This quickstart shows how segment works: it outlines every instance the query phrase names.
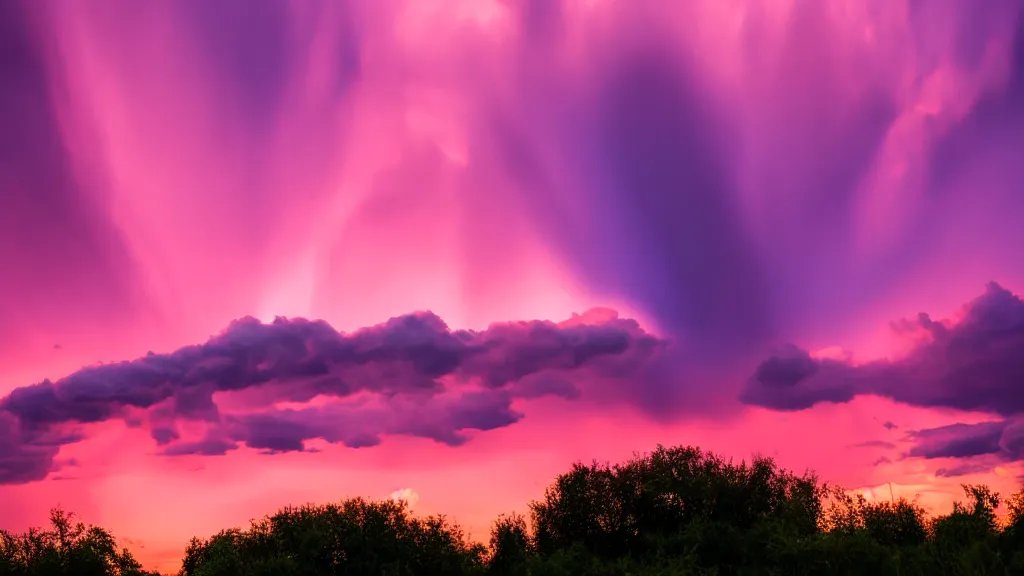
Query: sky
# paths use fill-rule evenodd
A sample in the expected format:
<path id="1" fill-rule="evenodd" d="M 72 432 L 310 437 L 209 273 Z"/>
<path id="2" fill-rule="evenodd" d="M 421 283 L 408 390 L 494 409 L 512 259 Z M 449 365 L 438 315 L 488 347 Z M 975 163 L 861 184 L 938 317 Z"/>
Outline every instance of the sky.
<path id="1" fill-rule="evenodd" d="M 402 497 L 419 513 L 447 513 L 480 539 L 497 513 L 520 511 L 574 461 L 616 461 L 662 445 L 693 444 L 739 460 L 759 453 L 876 498 L 904 495 L 942 513 L 967 481 L 1012 493 L 1024 475 L 1024 185 L 1024 0 L 893 0 L 152 0 L 12 0 L 0 3 L 0 504 L 0 528 L 19 530 L 42 524 L 55 504 L 114 531 L 146 564 L 173 571 L 188 538 L 239 525 L 291 503 Z"/>

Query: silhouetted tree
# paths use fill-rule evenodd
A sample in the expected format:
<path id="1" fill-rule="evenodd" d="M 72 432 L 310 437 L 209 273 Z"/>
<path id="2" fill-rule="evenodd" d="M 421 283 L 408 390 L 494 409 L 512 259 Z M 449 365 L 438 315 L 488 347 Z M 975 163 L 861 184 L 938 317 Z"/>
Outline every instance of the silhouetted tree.
<path id="1" fill-rule="evenodd" d="M 872 503 L 835 485 L 819 483 L 814 474 L 795 475 L 763 456 L 739 464 L 693 447 L 658 448 L 619 464 L 578 464 L 555 478 L 541 499 L 530 504 L 530 521 L 518 514 L 499 516 L 492 526 L 488 547 L 468 542 L 462 530 L 443 516 L 413 517 L 404 502 L 351 499 L 335 504 L 287 507 L 242 529 L 224 530 L 207 539 L 193 538 L 184 555 L 179 576 L 484 576 L 862 576 L 951 576 L 1024 575 L 1024 489 L 1006 499 L 1006 518 L 998 522 L 999 495 L 984 485 L 964 485 L 965 500 L 956 502 L 951 513 L 929 519 L 917 503 L 902 498 Z M 125 549 L 118 552 L 113 537 L 104 530 L 73 522 L 71 516 L 55 509 L 49 527 L 15 535 L 0 531 L 0 576 L 141 576 L 147 574 Z"/>
<path id="2" fill-rule="evenodd" d="M 495 575 L 506 576 L 519 576 L 527 574 L 527 567 L 533 553 L 533 546 L 524 516 L 516 514 L 506 516 L 499 516 L 492 526 L 490 538 L 490 556 L 488 564 L 488 572 Z"/>
<path id="3" fill-rule="evenodd" d="M 126 549 L 118 550 L 115 539 L 110 533 L 101 528 L 74 521 L 73 515 L 58 508 L 50 512 L 50 526 L 48 530 L 33 528 L 22 534 L 11 534 L 0 530 L 0 576 L 145 576 L 157 573 L 144 571 L 141 566 Z"/>
<path id="4" fill-rule="evenodd" d="M 272 516 L 253 522 L 248 531 L 234 529 L 221 532 L 207 540 L 193 539 L 186 551 L 180 575 L 185 576 L 220 576 L 276 574 L 317 575 L 349 575 L 376 574 L 410 576 L 424 575 L 453 576 L 482 572 L 484 546 L 468 544 L 461 529 L 441 516 L 414 518 L 409 515 L 406 503 L 401 501 L 370 502 L 357 497 L 337 504 L 285 508 Z"/>
<path id="5" fill-rule="evenodd" d="M 1005 499 L 1006 513 L 1004 520 L 1004 526 L 1000 534 L 1000 550 L 1006 561 L 1009 573 L 1015 575 L 1024 575 L 1024 488 Z"/>
<path id="6" fill-rule="evenodd" d="M 576 464 L 569 473 L 559 476 L 545 494 L 544 500 L 531 505 L 537 551 L 543 556 L 578 548 L 581 552 L 610 560 L 628 558 L 689 556 L 702 566 L 740 566 L 755 549 L 763 551 L 776 545 L 778 538 L 805 539 L 815 535 L 821 510 L 821 492 L 814 475 L 797 476 L 778 468 L 771 458 L 755 458 L 750 464 L 729 462 L 696 447 L 658 448 L 650 454 L 636 457 L 620 466 Z"/>

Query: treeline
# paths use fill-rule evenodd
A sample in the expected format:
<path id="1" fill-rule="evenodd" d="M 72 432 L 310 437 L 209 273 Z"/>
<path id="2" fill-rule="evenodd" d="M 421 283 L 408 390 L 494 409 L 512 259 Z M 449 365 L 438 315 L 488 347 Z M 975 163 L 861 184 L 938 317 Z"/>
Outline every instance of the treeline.
<path id="1" fill-rule="evenodd" d="M 248 529 L 227 529 L 207 539 L 193 539 L 185 552 L 179 576 L 485 576 L 748 576 L 850 575 L 855 576 L 1024 575 L 1024 491 L 1004 499 L 984 486 L 964 485 L 965 496 L 949 514 L 931 518 L 913 501 L 870 502 L 819 481 L 813 474 L 797 475 L 762 457 L 738 464 L 693 447 L 660 448 L 619 465 L 579 464 L 556 478 L 541 500 L 531 503 L 529 518 L 514 514 L 500 517 L 493 524 L 488 545 L 470 542 L 459 527 L 442 516 L 415 517 L 402 502 L 352 499 L 336 504 L 289 507 L 253 523 Z M 67 514 L 55 510 L 49 529 L 14 535 L 0 532 L 0 576 L 151 576 L 105 530 L 73 523 Z M 1000 522 L 995 511 L 1002 505 L 1007 509 Z"/>

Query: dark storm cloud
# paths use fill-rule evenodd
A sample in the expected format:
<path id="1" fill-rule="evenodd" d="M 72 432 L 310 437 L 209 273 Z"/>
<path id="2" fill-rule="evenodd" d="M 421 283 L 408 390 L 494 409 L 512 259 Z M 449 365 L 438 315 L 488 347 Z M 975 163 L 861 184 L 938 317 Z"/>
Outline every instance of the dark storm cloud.
<path id="1" fill-rule="evenodd" d="M 220 438 L 210 437 L 199 441 L 178 443 L 165 449 L 163 453 L 169 456 L 197 455 L 208 456 L 214 456 L 223 455 L 230 451 L 238 448 L 238 444 L 233 441 Z"/>
<path id="2" fill-rule="evenodd" d="M 969 424 L 959 423 L 936 428 L 913 431 L 907 435 L 907 439 L 912 441 L 912 446 L 904 457 L 917 457 L 927 459 L 963 459 L 936 471 L 937 476 L 952 477 L 989 472 L 1000 463 L 1024 461 L 1024 420 L 1016 417 L 1010 419 Z"/>
<path id="3" fill-rule="evenodd" d="M 423 396 L 416 398 L 387 398 L 371 405 L 360 403 L 283 410 L 226 417 L 222 426 L 211 433 L 208 440 L 193 445 L 188 449 L 197 453 L 201 450 L 218 450 L 226 446 L 237 447 L 237 443 L 269 453 L 305 451 L 306 440 L 320 439 L 354 448 L 368 447 L 380 444 L 382 434 L 410 435 L 429 439 L 451 446 L 463 445 L 470 438 L 463 432 L 469 430 L 485 431 L 512 425 L 524 416 L 512 408 L 513 394 L 499 390 L 478 390 L 441 396 Z M 172 454 L 183 453 L 175 446 L 165 453 Z"/>
<path id="4" fill-rule="evenodd" d="M 978 424 L 969 425 L 959 423 L 937 428 L 915 431 L 909 435 L 916 443 L 908 452 L 909 456 L 929 459 L 940 458 L 962 458 L 1000 453 L 1000 443 L 1005 427 L 1005 422 L 985 422 Z"/>
<path id="5" fill-rule="evenodd" d="M 875 395 L 914 405 L 986 412 L 1007 416 L 1024 412 L 1024 391 L 1020 384 L 1024 379 L 1024 301 L 997 284 L 989 283 L 984 294 L 969 303 L 961 320 L 951 324 L 936 322 L 923 312 L 916 320 L 902 322 L 902 328 L 917 330 L 927 335 L 927 340 L 902 359 L 856 365 L 834 360 L 814 360 L 803 350 L 790 348 L 762 362 L 748 382 L 741 396 L 743 402 L 783 410 L 801 410 L 822 402 L 846 402 L 859 395 Z"/>
<path id="6" fill-rule="evenodd" d="M 965 462 L 949 467 L 944 467 L 938 468 L 935 472 L 936 477 L 952 478 L 975 474 L 982 474 L 990 472 L 994 467 L 989 464 Z"/>
<path id="7" fill-rule="evenodd" d="M 432 313 L 415 313 L 349 334 L 339 333 L 325 322 L 279 318 L 267 325 L 249 317 L 237 321 L 204 344 L 185 347 L 167 354 L 151 354 L 132 361 L 86 367 L 58 381 L 45 381 L 13 390 L 0 404 L 10 440 L 0 482 L 39 476 L 37 469 L 25 475 L 15 470 L 28 455 L 46 460 L 50 448 L 79 438 L 51 439 L 63 425 L 101 422 L 119 417 L 133 422 L 132 411 L 151 409 L 151 436 L 170 454 L 219 454 L 240 443 L 269 452 L 302 450 L 304 441 L 315 437 L 356 447 L 376 444 L 381 434 L 416 435 L 455 446 L 465 441 L 464 430 L 489 430 L 515 423 L 523 416 L 511 408 L 512 399 L 554 395 L 572 399 L 579 395 L 578 380 L 594 378 L 618 379 L 625 385 L 665 346 L 665 342 L 644 332 L 636 322 L 605 315 L 600 323 L 569 322 L 560 324 L 538 321 L 495 324 L 483 331 L 451 330 Z M 277 401 L 306 401 L 317 395 L 354 399 L 340 406 L 266 411 L 243 415 L 220 414 L 212 396 L 215 392 L 262 392 L 264 406 Z M 174 422 L 178 418 L 206 420 L 215 432 L 208 441 L 179 444 Z M 368 401 L 356 393 L 369 393 L 376 400 Z M 38 443 L 50 438 L 45 450 Z"/>
<path id="8" fill-rule="evenodd" d="M 46 477 L 53 465 L 55 457 L 59 450 L 59 445 L 45 442 L 35 442 L 23 432 L 19 428 L 17 420 L 9 414 L 0 411 L 0 483 L 22 483 L 40 480 Z"/>
<path id="9" fill-rule="evenodd" d="M 1001 420 L 970 424 L 959 423 L 937 428 L 909 432 L 905 437 L 913 443 L 906 457 L 930 459 L 944 458 L 967 459 L 964 463 L 944 468 L 939 475 L 958 476 L 993 468 L 993 462 L 1024 460 L 1024 388 L 1024 301 L 995 283 L 989 283 L 984 294 L 967 304 L 961 319 L 955 322 L 938 322 L 922 312 L 916 319 L 893 323 L 896 328 L 926 336 L 907 356 L 894 360 L 855 365 L 829 359 L 817 360 L 796 347 L 788 347 L 760 364 L 741 395 L 743 402 L 779 410 L 802 410 L 822 402 L 847 402 L 858 395 L 874 395 L 917 406 L 984 412 L 1005 417 Z"/>

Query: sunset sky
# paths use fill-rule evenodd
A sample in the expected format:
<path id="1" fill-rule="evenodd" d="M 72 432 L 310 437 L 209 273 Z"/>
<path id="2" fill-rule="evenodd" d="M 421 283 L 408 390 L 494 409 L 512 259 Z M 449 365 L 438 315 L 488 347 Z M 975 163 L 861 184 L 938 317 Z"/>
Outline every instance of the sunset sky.
<path id="1" fill-rule="evenodd" d="M 146 565 L 173 571 L 188 538 L 239 525 L 288 504 L 404 494 L 417 513 L 447 513 L 481 539 L 497 513 L 519 511 L 574 460 L 619 460 L 657 445 L 695 444 L 738 459 L 760 453 L 872 496 L 907 495 L 942 513 L 966 481 L 1013 492 L 1024 472 L 1024 301 L 1024 13 L 1022 0 L 905 0 L 4 0 L 0 10 L 0 529 L 41 525 L 57 503 L 116 532 Z"/>

